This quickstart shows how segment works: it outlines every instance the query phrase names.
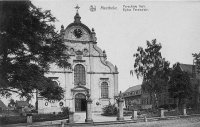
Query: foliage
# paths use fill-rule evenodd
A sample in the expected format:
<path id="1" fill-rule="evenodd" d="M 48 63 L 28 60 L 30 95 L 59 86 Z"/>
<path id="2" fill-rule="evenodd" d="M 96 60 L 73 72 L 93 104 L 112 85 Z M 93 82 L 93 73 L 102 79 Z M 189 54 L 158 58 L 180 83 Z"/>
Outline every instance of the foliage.
<path id="1" fill-rule="evenodd" d="M 33 109 L 34 107 L 34 105 L 30 104 L 29 103 L 28 108 Z"/>
<path id="2" fill-rule="evenodd" d="M 183 113 L 176 110 L 170 110 L 166 112 L 164 112 L 165 117 L 166 116 L 176 116 L 184 114 Z"/>
<path id="3" fill-rule="evenodd" d="M 117 115 L 117 106 L 116 108 L 115 104 L 108 103 L 110 104 L 108 106 L 107 104 L 104 108 L 103 106 L 103 114 L 102 115 L 108 116 Z"/>
<path id="4" fill-rule="evenodd" d="M 9 107 L 11 108 L 16 107 L 16 101 L 15 103 L 14 99 L 10 99 L 10 103 L 9 101 L 8 106 Z"/>
<path id="5" fill-rule="evenodd" d="M 32 108 L 31 113 L 38 113 L 38 110 L 37 109 L 33 109 Z"/>
<path id="6" fill-rule="evenodd" d="M 69 115 L 70 110 L 69 107 L 63 107 L 62 110 L 62 114 L 66 116 L 70 116 Z"/>
<path id="7" fill-rule="evenodd" d="M 159 108 L 163 108 L 168 110 L 175 109 L 176 108 L 176 104 L 163 104 L 165 105 L 160 105 Z"/>
<path id="8" fill-rule="evenodd" d="M 66 119 L 69 117 L 62 114 L 36 114 L 32 116 L 33 122 L 36 122 L 49 121 L 59 120 Z M 1 123 L 0 125 L 5 124 L 13 124 L 22 123 L 26 123 L 27 121 L 27 117 L 25 116 L 19 116 L 21 117 L 17 116 L 7 116 L 5 117 L 0 117 L 0 123 Z"/>
<path id="9" fill-rule="evenodd" d="M 142 89 L 145 91 L 149 92 L 151 96 L 152 96 L 153 94 L 156 99 L 156 95 L 161 91 L 162 85 L 167 85 L 167 81 L 169 77 L 170 72 L 170 68 L 169 67 L 170 63 L 163 58 L 160 51 L 162 47 L 160 43 L 158 44 L 155 38 L 152 42 L 147 41 L 147 46 L 144 50 L 142 47 L 138 47 L 137 51 L 138 52 L 134 54 L 135 60 L 134 66 L 134 70 L 138 78 L 142 77 L 143 78 Z M 152 102 L 152 97 L 151 98 L 151 104 Z"/>
<path id="10" fill-rule="evenodd" d="M 193 53 L 195 54 L 192 54 L 194 58 L 195 65 L 197 66 L 197 73 L 200 73 L 200 53 L 196 54 L 198 53 Z"/>
<path id="11" fill-rule="evenodd" d="M 123 115 L 126 116 L 132 116 L 132 111 L 128 111 L 124 110 Z"/>
<path id="12" fill-rule="evenodd" d="M 159 111 L 154 109 L 142 109 L 138 111 L 138 113 L 139 117 L 143 117 L 146 116 L 147 118 L 152 117 L 158 117 L 159 115 Z"/>
<path id="13" fill-rule="evenodd" d="M 33 120 L 34 122 L 49 121 L 57 120 L 66 119 L 69 117 L 62 114 L 36 114 L 38 115 L 33 115 Z"/>
<path id="14" fill-rule="evenodd" d="M 181 70 L 180 65 L 179 63 L 178 63 L 174 65 L 171 73 L 169 84 L 169 88 L 170 96 L 174 98 L 177 98 L 178 100 L 178 104 L 182 103 L 181 102 L 181 100 L 184 104 L 185 103 L 184 100 L 191 97 L 192 93 L 193 93 L 191 84 L 189 75 L 188 73 Z"/>
<path id="15" fill-rule="evenodd" d="M 198 105 L 199 101 L 199 97 L 200 99 L 199 94 L 199 89 L 198 91 L 199 87 L 198 89 L 200 83 L 200 79 L 197 77 L 195 76 L 199 74 L 200 74 L 200 52 L 198 53 L 196 53 L 192 54 L 194 58 L 193 64 L 195 65 L 195 73 L 196 73 L 194 77 L 196 81 L 196 85 L 194 89 L 195 89 L 193 94 L 196 96 L 195 101 L 195 105 L 193 106 L 197 109 L 195 110 L 199 110 L 199 103 Z"/>
<path id="16" fill-rule="evenodd" d="M 194 114 L 200 114 L 200 110 L 195 108 L 188 108 L 187 111 L 188 116 L 189 115 Z"/>
<path id="17" fill-rule="evenodd" d="M 17 116 L 6 116 L 4 117 L 0 117 L 0 122 L 1 124 L 0 125 L 9 124 L 13 124 L 22 123 L 26 123 L 26 119 L 27 120 L 26 116 L 19 116 L 21 117 Z"/>
<path id="18" fill-rule="evenodd" d="M 66 60 L 70 57 L 63 53 L 67 47 L 65 46 L 60 34 L 57 33 L 53 24 L 56 20 L 56 18 L 52 16 L 51 12 L 48 10 L 43 11 L 39 8 L 37 8 L 28 0 L 23 1 L 1 1 L 0 4 L 1 9 L 0 12 L 1 17 L 0 24 L 0 76 L 0 95 L 6 96 L 10 96 L 13 92 L 18 93 L 21 97 L 25 97 L 30 100 L 35 90 L 39 90 L 42 96 L 48 99 L 60 100 L 63 98 L 63 94 L 64 90 L 60 87 L 54 84 L 51 79 L 44 76 L 44 73 L 48 72 L 51 64 L 54 63 L 60 67 L 70 67 L 70 65 Z"/>

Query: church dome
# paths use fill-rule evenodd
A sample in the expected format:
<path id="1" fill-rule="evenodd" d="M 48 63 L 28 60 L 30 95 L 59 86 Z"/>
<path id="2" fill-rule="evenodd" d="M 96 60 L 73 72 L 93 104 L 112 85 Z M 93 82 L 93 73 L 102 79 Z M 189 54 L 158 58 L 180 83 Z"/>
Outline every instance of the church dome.
<path id="1" fill-rule="evenodd" d="M 73 26 L 80 26 L 86 29 L 89 34 L 91 34 L 91 31 L 85 24 L 81 23 L 81 18 L 78 12 L 77 12 L 75 16 L 74 17 L 74 22 L 68 25 L 66 29 L 67 29 Z"/>
<path id="2" fill-rule="evenodd" d="M 86 25 L 81 22 L 81 17 L 78 12 L 79 11 L 77 11 L 74 17 L 74 22 L 70 24 L 66 27 L 66 29 L 63 28 L 63 26 L 61 26 L 62 31 L 61 29 L 63 36 L 64 34 L 64 39 L 68 40 L 69 41 L 88 42 L 92 42 L 96 43 L 96 32 L 95 34 L 94 30 L 90 30 Z"/>

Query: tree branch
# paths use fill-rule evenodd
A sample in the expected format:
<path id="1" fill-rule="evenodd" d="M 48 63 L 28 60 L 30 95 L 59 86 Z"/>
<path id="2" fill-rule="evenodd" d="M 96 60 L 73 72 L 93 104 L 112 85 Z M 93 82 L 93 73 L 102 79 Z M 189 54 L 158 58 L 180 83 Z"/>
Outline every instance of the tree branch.
<path id="1" fill-rule="evenodd" d="M 19 93 L 17 94 L 21 93 L 19 91 L 6 88 L 1 88 L 0 91 L 8 91 L 16 93 Z"/>

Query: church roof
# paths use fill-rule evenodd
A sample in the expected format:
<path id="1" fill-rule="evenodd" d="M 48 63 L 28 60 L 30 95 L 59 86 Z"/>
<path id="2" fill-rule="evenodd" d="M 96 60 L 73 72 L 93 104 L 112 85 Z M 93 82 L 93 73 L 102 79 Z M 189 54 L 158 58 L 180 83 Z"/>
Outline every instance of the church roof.
<path id="1" fill-rule="evenodd" d="M 73 26 L 81 26 L 87 30 L 90 35 L 91 33 L 91 31 L 85 24 L 81 23 L 74 23 L 76 22 L 69 24 L 66 29 L 67 29 Z"/>
<path id="2" fill-rule="evenodd" d="M 85 24 L 81 23 L 81 18 L 78 12 L 77 12 L 75 16 L 74 17 L 74 22 L 68 25 L 66 28 L 67 29 L 73 26 L 81 26 L 87 30 L 90 35 L 91 33 L 91 31 Z"/>
<path id="3" fill-rule="evenodd" d="M 141 85 L 137 85 L 135 86 L 129 87 L 124 93 L 130 92 L 133 91 L 141 90 Z"/>

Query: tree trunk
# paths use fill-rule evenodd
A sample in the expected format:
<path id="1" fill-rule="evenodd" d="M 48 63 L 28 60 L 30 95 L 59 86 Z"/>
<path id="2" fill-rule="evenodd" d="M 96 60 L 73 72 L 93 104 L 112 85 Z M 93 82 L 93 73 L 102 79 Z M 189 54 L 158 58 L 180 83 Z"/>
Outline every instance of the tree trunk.
<path id="1" fill-rule="evenodd" d="M 178 98 L 178 112 L 180 112 L 182 108 L 182 103 L 181 105 L 182 99 L 183 98 Z"/>
<path id="2" fill-rule="evenodd" d="M 152 105 L 152 109 L 156 109 L 157 108 L 156 105 L 156 100 L 157 96 L 156 98 L 156 93 L 152 93 L 151 91 L 150 96 L 150 101 Z"/>
<path id="3" fill-rule="evenodd" d="M 200 87 L 200 80 L 198 79 L 197 78 L 197 83 L 196 92 L 196 96 L 195 94 L 196 98 L 196 100 L 195 107 L 197 111 L 199 108 L 199 101 Z"/>
<path id="4" fill-rule="evenodd" d="M 179 108 L 178 109 L 179 106 L 179 98 L 176 98 L 175 100 L 176 106 L 176 110 L 178 114 Z"/>
<path id="5" fill-rule="evenodd" d="M 150 92 L 150 103 L 152 106 L 153 109 L 153 101 L 152 92 Z"/>
<path id="6" fill-rule="evenodd" d="M 158 102 L 157 93 L 154 93 L 154 99 L 155 97 L 154 101 L 155 99 L 154 104 L 154 106 L 157 110 L 158 106 Z"/>

